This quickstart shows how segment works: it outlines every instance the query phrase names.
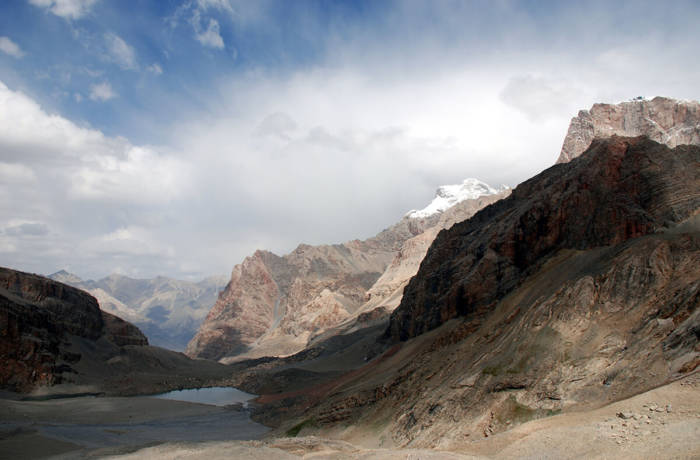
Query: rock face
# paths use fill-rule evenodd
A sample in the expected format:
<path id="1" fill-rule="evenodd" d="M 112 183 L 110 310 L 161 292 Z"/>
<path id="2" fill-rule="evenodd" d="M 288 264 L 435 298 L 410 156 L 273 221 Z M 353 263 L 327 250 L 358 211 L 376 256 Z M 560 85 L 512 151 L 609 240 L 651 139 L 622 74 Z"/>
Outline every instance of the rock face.
<path id="1" fill-rule="evenodd" d="M 420 272 L 407 286 L 400 306 L 393 312 L 388 333 L 394 340 L 404 340 L 422 334 L 457 316 L 484 314 L 542 264 L 550 256 L 563 249 L 582 250 L 618 244 L 630 239 L 656 232 L 668 225 L 692 216 L 700 205 L 700 174 L 698 148 L 682 146 L 673 150 L 644 138 L 613 138 L 594 142 L 585 157 L 570 163 L 558 165 L 519 185 L 509 197 L 483 210 L 470 219 L 440 233 L 422 263 Z"/>
<path id="2" fill-rule="evenodd" d="M 614 105 L 610 104 L 594 104 L 590 110 L 583 110 L 572 119 L 557 163 L 566 163 L 587 150 L 594 138 L 609 137 L 613 135 L 633 137 L 643 135 L 653 140 L 667 145 L 672 148 L 678 145 L 700 145 L 700 103 L 693 101 L 681 101 L 660 97 L 649 100 L 639 99 Z"/>
<path id="3" fill-rule="evenodd" d="M 595 141 L 589 150 L 569 163 L 554 166 L 517 187 L 511 195 L 438 235 L 392 316 L 385 353 L 331 383 L 286 397 L 300 399 L 304 419 L 314 419 L 321 434 L 342 432 L 348 437 L 369 431 L 377 433 L 377 441 L 405 447 L 459 448 L 466 441 L 486 437 L 532 419 L 579 408 L 596 407 L 640 393 L 691 373 L 700 366 L 700 146 L 683 146 L 672 149 L 645 138 L 612 138 Z"/>
<path id="4" fill-rule="evenodd" d="M 117 274 L 114 274 L 96 281 L 90 280 L 84 281 L 77 276 L 62 270 L 48 276 L 52 279 L 89 292 L 98 300 L 101 309 L 137 325 L 147 336 L 152 344 L 181 352 L 194 335 L 220 292 L 226 284 L 225 277 L 211 277 L 196 283 L 163 277 L 148 279 L 136 279 Z"/>
<path id="5" fill-rule="evenodd" d="M 188 356 L 219 360 L 227 356 L 227 360 L 286 355 L 301 351 L 312 340 L 327 333 L 350 330 L 357 324 L 382 320 L 399 304 L 404 285 L 416 272 L 425 252 L 439 230 L 472 215 L 475 211 L 507 195 L 508 189 L 495 190 L 476 180 L 469 180 L 457 187 L 459 192 L 447 207 L 413 211 L 392 227 L 365 241 L 353 241 L 338 245 L 309 246 L 301 245 L 292 253 L 281 257 L 266 251 L 258 251 L 234 268 L 230 282 L 210 312 L 199 331 L 187 347 Z"/>
<path id="6" fill-rule="evenodd" d="M 288 354 L 303 349 L 310 334 L 330 324 L 336 324 L 358 309 L 363 302 L 365 293 L 380 276 L 403 240 L 414 235 L 407 226 L 392 232 L 387 231 L 375 238 L 365 241 L 354 241 L 339 245 L 317 246 L 301 245 L 288 255 L 281 257 L 266 251 L 258 251 L 234 268 L 230 282 L 222 293 L 197 334 L 188 345 L 186 353 L 190 356 L 211 359 L 217 359 L 242 353 L 265 342 L 275 349 L 275 354 Z"/>
<path id="7" fill-rule="evenodd" d="M 148 345 L 147 339 L 136 327 L 118 318 L 101 311 L 94 297 L 75 288 L 38 276 L 0 267 L 0 353 L 3 365 L 0 369 L 0 387 L 17 391 L 25 391 L 37 385 L 50 385 L 61 382 L 61 373 L 71 371 L 70 365 L 81 358 L 70 352 L 64 345 L 70 335 L 92 341 L 105 337 L 116 345 Z"/>

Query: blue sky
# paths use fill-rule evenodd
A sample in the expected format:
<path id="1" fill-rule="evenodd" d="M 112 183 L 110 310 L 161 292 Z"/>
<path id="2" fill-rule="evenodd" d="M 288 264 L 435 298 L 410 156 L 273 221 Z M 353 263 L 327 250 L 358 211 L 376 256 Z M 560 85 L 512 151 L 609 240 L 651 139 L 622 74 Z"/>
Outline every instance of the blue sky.
<path id="1" fill-rule="evenodd" d="M 475 176 L 494 185 L 514 185 L 554 163 L 571 116 L 595 102 L 617 102 L 641 95 L 699 99 L 700 6 L 697 2 L 393 1 L 71 0 L 4 0 L 0 6 L 0 222 L 0 260 L 2 264 L 46 274 L 64 267 L 84 277 L 97 277 L 116 271 L 136 276 L 167 275 L 190 278 L 225 272 L 258 247 L 286 253 L 300 243 L 329 243 L 370 236 L 428 202 L 437 186 Z"/>

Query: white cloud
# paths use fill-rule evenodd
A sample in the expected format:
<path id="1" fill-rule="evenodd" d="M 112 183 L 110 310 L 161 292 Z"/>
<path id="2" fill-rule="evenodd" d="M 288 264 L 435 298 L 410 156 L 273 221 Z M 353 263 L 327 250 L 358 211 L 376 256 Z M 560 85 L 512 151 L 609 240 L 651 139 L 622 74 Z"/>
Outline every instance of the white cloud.
<path id="1" fill-rule="evenodd" d="M 133 48 L 129 45 L 120 37 L 113 33 L 107 33 L 104 37 L 106 42 L 109 58 L 123 69 L 135 69 L 138 67 L 137 63 L 136 54 Z"/>
<path id="2" fill-rule="evenodd" d="M 162 229 L 173 225 L 171 218 L 163 214 L 164 205 L 190 192 L 188 171 L 179 157 L 149 146 L 136 146 L 124 139 L 106 136 L 99 131 L 78 125 L 58 115 L 46 113 L 33 99 L 0 83 L 0 151 L 3 155 L 0 164 L 0 257 L 5 265 L 36 272 L 45 273 L 69 265 L 80 267 L 80 272 L 106 274 L 101 266 L 122 267 L 131 274 L 140 270 L 150 273 L 159 272 L 158 266 L 174 270 L 177 258 L 170 243 L 162 235 Z"/>
<path id="3" fill-rule="evenodd" d="M 0 39 L 0 51 L 5 53 L 16 58 L 21 58 L 25 54 L 17 44 L 7 37 L 3 36 Z"/>
<path id="4" fill-rule="evenodd" d="M 197 5 L 199 9 L 205 10 L 211 8 L 229 12 L 233 13 L 233 9 L 231 4 L 229 0 L 197 0 Z"/>
<path id="5" fill-rule="evenodd" d="M 0 181 L 7 184 L 12 183 L 28 183 L 36 181 L 36 176 L 33 170 L 28 166 L 18 163 L 10 163 L 0 162 Z"/>
<path id="6" fill-rule="evenodd" d="M 44 236 L 49 233 L 49 227 L 45 223 L 39 222 L 24 222 L 24 223 L 12 225 L 4 229 L 4 232 L 6 235 L 23 237 L 30 236 L 28 237 Z"/>
<path id="7" fill-rule="evenodd" d="M 144 203 L 166 203 L 181 190 L 186 173 L 178 161 L 162 156 L 150 148 L 125 145 L 121 155 L 107 155 L 84 157 L 82 166 L 75 169 L 68 193 L 69 198 L 95 200 L 104 202 L 132 200 Z"/>
<path id="8" fill-rule="evenodd" d="M 226 16 L 236 20 L 240 15 L 238 11 L 234 9 L 230 1 L 226 0 L 197 0 L 185 2 L 178 7 L 173 15 L 166 19 L 172 27 L 176 27 L 183 19 L 191 25 L 194 31 L 194 35 L 195 39 L 205 46 L 217 49 L 221 49 L 225 48 L 225 43 L 221 34 L 219 21 L 211 16 L 211 11 L 228 13 Z M 247 11 L 249 5 L 241 9 Z"/>
<path id="9" fill-rule="evenodd" d="M 91 85 L 90 90 L 89 96 L 91 100 L 96 101 L 106 101 L 117 97 L 117 93 L 112 89 L 111 85 L 107 82 L 100 83 Z"/>
<path id="10" fill-rule="evenodd" d="M 158 256 L 171 257 L 175 254 L 173 248 L 163 244 L 148 229 L 137 226 L 127 226 L 118 228 L 113 231 L 103 235 L 99 235 L 89 239 L 81 245 L 83 249 L 91 253 L 102 255 L 116 255 L 120 257 L 129 256 Z"/>
<path id="11" fill-rule="evenodd" d="M 100 132 L 79 127 L 65 118 L 44 112 L 36 102 L 22 93 L 10 90 L 4 83 L 0 81 L 0 140 L 6 148 L 4 152 L 6 162 L 13 151 L 17 151 L 16 160 L 28 163 L 35 151 L 45 150 L 52 153 L 57 147 L 64 149 L 67 155 L 81 148 L 91 149 L 108 143 Z M 9 151 L 10 146 L 29 147 L 26 151 L 19 151 L 17 147 Z"/>
<path id="12" fill-rule="evenodd" d="M 522 112 L 533 121 L 540 121 L 565 116 L 570 116 L 578 111 L 582 102 L 588 99 L 583 91 L 570 85 L 565 81 L 556 81 L 550 78 L 530 75 L 519 75 L 510 78 L 508 82 L 500 94 L 500 99 L 510 106 Z"/>
<path id="13" fill-rule="evenodd" d="M 210 18 L 206 29 L 202 29 L 199 20 L 194 22 L 195 32 L 195 37 L 202 45 L 218 49 L 224 49 L 224 41 L 220 34 L 220 27 L 218 22 L 214 19 Z"/>
<path id="14" fill-rule="evenodd" d="M 352 23 L 346 28 L 316 24 L 312 13 L 292 24 L 305 40 L 319 44 L 300 65 L 295 54 L 284 55 L 289 65 L 267 69 L 265 61 L 247 74 L 243 65 L 232 75 L 219 74 L 190 87 L 198 97 L 175 92 L 168 85 L 157 87 L 169 101 L 164 110 L 177 106 L 178 123 L 159 127 L 169 148 L 133 144 L 45 112 L 33 100 L 0 85 L 0 229 L 10 228 L 9 217 L 46 224 L 51 231 L 43 238 L 20 238 L 0 232 L 0 260 L 44 273 L 72 264 L 81 275 L 97 276 L 116 269 L 145 276 L 199 271 L 224 273 L 258 247 L 285 254 L 299 243 L 329 243 L 370 236 L 399 219 L 406 211 L 428 205 L 437 185 L 461 182 L 466 177 L 474 176 L 494 185 L 514 185 L 551 165 L 557 156 L 571 116 L 595 102 L 615 102 L 639 95 L 697 99 L 700 64 L 687 56 L 697 55 L 698 44 L 686 38 L 696 24 L 691 15 L 683 15 L 687 24 L 667 20 L 665 5 L 649 2 L 641 20 L 626 8 L 562 6 L 547 23 L 509 2 L 495 2 L 492 9 L 465 2 L 444 4 L 401 2 L 376 21 Z M 225 33 L 227 24 L 252 33 L 263 30 L 277 36 L 278 14 L 265 14 L 268 2 L 185 0 L 171 20 L 173 27 L 182 26 L 205 46 L 232 49 Z M 269 36 L 272 57 L 289 50 Z M 160 64 L 142 61 L 142 69 L 155 75 L 162 71 Z M 159 117 L 152 104 L 144 117 Z M 90 81 L 107 81 L 104 73 Z M 188 108 L 186 100 L 196 100 L 196 107 Z M 142 78 L 139 82 L 154 83 L 156 79 Z M 79 89 L 86 98 L 90 89 Z"/>
<path id="15" fill-rule="evenodd" d="M 29 0 L 29 3 L 33 4 L 33 5 L 47 9 L 52 13 L 58 16 L 68 19 L 78 19 L 86 15 L 97 1 L 98 0 Z"/>
<path id="16" fill-rule="evenodd" d="M 159 63 L 153 63 L 153 64 L 147 67 L 147 71 L 148 71 L 156 75 L 161 75 L 163 72 L 163 70 Z"/>

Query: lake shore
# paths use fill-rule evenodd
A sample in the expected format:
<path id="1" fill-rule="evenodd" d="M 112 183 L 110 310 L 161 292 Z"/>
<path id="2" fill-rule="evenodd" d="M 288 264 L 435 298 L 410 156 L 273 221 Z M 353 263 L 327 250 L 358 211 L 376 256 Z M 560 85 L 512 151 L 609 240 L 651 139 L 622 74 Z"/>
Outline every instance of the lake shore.
<path id="1" fill-rule="evenodd" d="M 128 452 L 165 441 L 212 441 L 228 439 L 255 439 L 261 437 L 269 429 L 250 420 L 246 412 L 225 407 L 148 397 L 87 397 L 65 398 L 40 401 L 22 401 L 0 398 L 0 458 L 36 458 L 70 453 L 70 458 Z"/>

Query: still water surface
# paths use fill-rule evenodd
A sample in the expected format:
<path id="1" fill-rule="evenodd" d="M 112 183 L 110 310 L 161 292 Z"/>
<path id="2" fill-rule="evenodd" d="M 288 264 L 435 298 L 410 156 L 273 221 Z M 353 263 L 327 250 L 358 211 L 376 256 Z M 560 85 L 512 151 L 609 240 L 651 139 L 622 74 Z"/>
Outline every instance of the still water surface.
<path id="1" fill-rule="evenodd" d="M 225 406 L 240 403 L 244 404 L 256 396 L 230 387 L 212 387 L 210 388 L 191 389 L 183 390 L 178 390 L 152 396 L 157 398 L 198 403 L 219 406 Z"/>
<path id="2" fill-rule="evenodd" d="M 241 402 L 245 406 L 247 401 L 256 396 L 233 388 L 223 387 L 198 389 L 175 391 L 147 397 L 206 404 L 213 406 L 211 412 L 196 416 L 168 417 L 143 422 L 129 423 L 105 423 L 97 420 L 93 423 L 40 423 L 32 426 L 44 435 L 52 438 L 74 443 L 89 449 L 123 446 L 139 446 L 163 442 L 192 441 L 213 441 L 255 439 L 260 437 L 270 429 L 252 421 L 245 410 L 234 410 L 224 407 Z M 133 398 L 143 398 L 141 395 Z"/>

